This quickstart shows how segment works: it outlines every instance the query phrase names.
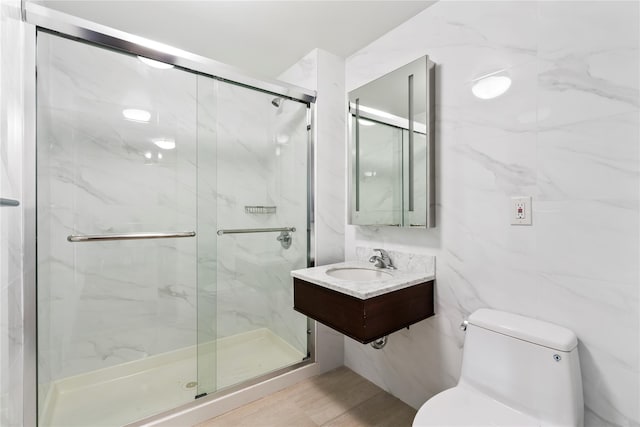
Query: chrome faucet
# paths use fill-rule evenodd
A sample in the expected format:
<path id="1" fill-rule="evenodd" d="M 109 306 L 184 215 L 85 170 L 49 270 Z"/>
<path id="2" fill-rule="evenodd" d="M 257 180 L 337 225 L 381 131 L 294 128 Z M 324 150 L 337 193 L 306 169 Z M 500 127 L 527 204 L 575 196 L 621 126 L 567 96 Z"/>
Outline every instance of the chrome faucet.
<path id="1" fill-rule="evenodd" d="M 396 269 L 391 260 L 388 253 L 383 249 L 374 249 L 374 252 L 379 252 L 379 255 L 375 254 L 369 258 L 369 262 L 374 263 L 375 267 L 379 268 Z"/>

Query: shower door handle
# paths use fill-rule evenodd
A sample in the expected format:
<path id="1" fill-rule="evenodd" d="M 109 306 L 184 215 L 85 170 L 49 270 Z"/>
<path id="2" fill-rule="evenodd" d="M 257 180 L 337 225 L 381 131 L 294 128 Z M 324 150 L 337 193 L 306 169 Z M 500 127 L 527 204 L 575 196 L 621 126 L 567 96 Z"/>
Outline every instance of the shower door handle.
<path id="1" fill-rule="evenodd" d="M 276 228 L 266 228 L 244 229 L 221 229 L 217 231 L 217 235 L 221 236 L 225 234 L 239 234 L 256 233 L 279 232 L 295 232 L 297 228 L 293 227 L 280 227 Z"/>
<path id="2" fill-rule="evenodd" d="M 281 246 L 285 249 L 290 249 L 293 239 L 293 237 L 291 233 L 296 231 L 296 227 L 278 227 L 274 228 L 266 228 L 244 229 L 221 229 L 216 232 L 220 236 L 227 234 L 236 234 L 259 233 L 263 233 L 278 232 L 281 234 L 275 239 L 280 242 Z"/>
<path id="3" fill-rule="evenodd" d="M 20 205 L 19 201 L 17 200 L 5 198 L 0 198 L 0 206 L 6 206 L 15 207 Z"/>
<path id="4" fill-rule="evenodd" d="M 80 242 L 103 241 L 128 240 L 160 239 L 163 238 L 178 238 L 193 237 L 197 235 L 194 231 L 190 231 L 186 232 L 162 233 L 137 233 L 115 234 L 93 235 L 69 235 L 67 238 L 68 241 L 73 243 Z"/>

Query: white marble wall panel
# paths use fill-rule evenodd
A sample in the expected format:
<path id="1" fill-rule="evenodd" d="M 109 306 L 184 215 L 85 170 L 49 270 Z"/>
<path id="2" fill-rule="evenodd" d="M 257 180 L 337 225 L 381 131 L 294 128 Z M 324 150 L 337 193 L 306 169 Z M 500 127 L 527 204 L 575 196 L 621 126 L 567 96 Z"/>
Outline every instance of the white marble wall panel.
<path id="1" fill-rule="evenodd" d="M 347 91 L 427 53 L 437 64 L 437 228 L 431 231 L 347 226 L 347 259 L 355 259 L 355 246 L 378 247 L 437 255 L 436 316 L 390 337 L 389 345 L 380 351 L 345 340 L 345 363 L 415 407 L 436 393 L 457 383 L 464 335 L 456 327 L 465 316 L 479 307 L 493 307 L 551 321 L 577 331 L 580 343 L 587 426 L 630 426 L 640 423 L 639 359 L 639 252 L 640 136 L 638 84 L 640 16 L 638 2 L 439 2 L 347 59 Z M 487 72 L 504 69 L 514 81 L 508 92 L 490 101 L 472 97 L 470 81 Z M 533 224 L 530 228 L 509 226 L 509 198 L 521 195 L 533 195 Z"/>
<path id="2" fill-rule="evenodd" d="M 538 119 L 540 127 L 548 127 L 600 118 L 637 110 L 639 106 L 638 95 L 638 75 L 640 71 L 638 61 L 638 13 L 633 10 L 635 2 L 615 1 L 580 1 L 569 4 L 561 1 L 539 2 L 539 42 L 538 61 L 540 91 Z"/>
<path id="3" fill-rule="evenodd" d="M 315 166 L 316 175 L 315 212 L 315 223 L 317 240 L 315 257 L 317 265 L 344 261 L 345 202 L 346 152 L 345 138 L 346 120 L 346 98 L 344 82 L 344 59 L 321 49 L 317 49 L 318 67 L 317 87 L 318 97 L 316 105 Z"/>
<path id="4" fill-rule="evenodd" d="M 25 421 L 23 417 L 23 333 L 22 276 L 23 264 L 22 259 L 23 203 L 18 207 L 0 207 L 0 425 L 10 427 L 21 427 Z M 19 1 L 5 1 L 0 4 L 0 197 L 15 199 L 23 202 L 22 162 L 23 154 L 24 101 L 25 73 L 25 25 L 21 22 Z"/>
<path id="5" fill-rule="evenodd" d="M 311 242 L 314 249 L 316 266 L 344 260 L 345 179 L 346 164 L 345 133 L 346 101 L 344 85 L 344 60 L 321 49 L 314 49 L 295 64 L 279 76 L 279 80 L 317 91 L 316 110 L 314 120 L 314 139 L 315 199 L 314 212 L 316 241 Z M 316 322 L 316 359 L 322 372 L 344 365 L 344 344 L 342 334 Z"/>

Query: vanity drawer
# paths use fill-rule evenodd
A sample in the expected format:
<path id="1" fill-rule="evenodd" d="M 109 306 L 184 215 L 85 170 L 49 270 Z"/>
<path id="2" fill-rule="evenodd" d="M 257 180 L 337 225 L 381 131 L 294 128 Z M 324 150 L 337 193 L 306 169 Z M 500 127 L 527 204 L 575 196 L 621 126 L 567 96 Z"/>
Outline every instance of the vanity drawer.
<path id="1" fill-rule="evenodd" d="M 299 312 L 360 342 L 366 344 L 391 333 L 434 315 L 434 280 L 417 284 L 381 295 L 365 299 L 361 299 L 296 278 L 294 278 L 294 309 Z"/>

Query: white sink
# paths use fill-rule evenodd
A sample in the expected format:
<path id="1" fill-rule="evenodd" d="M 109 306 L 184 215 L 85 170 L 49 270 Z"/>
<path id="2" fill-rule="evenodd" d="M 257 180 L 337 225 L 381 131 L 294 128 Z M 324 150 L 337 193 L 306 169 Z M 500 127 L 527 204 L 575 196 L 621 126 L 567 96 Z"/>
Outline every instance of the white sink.
<path id="1" fill-rule="evenodd" d="M 415 271 L 409 270 L 393 270 L 374 267 L 371 263 L 364 261 L 349 261 L 297 270 L 290 272 L 293 278 L 319 286 L 363 300 L 399 290 L 418 284 L 434 280 L 435 276 L 434 272 L 435 258 L 431 257 L 430 265 L 425 262 L 425 269 L 420 268 Z"/>
<path id="2" fill-rule="evenodd" d="M 354 281 L 359 281 L 382 280 L 391 278 L 393 275 L 388 272 L 376 269 L 356 268 L 351 267 L 349 268 L 335 268 L 327 270 L 326 274 L 335 278 Z"/>

